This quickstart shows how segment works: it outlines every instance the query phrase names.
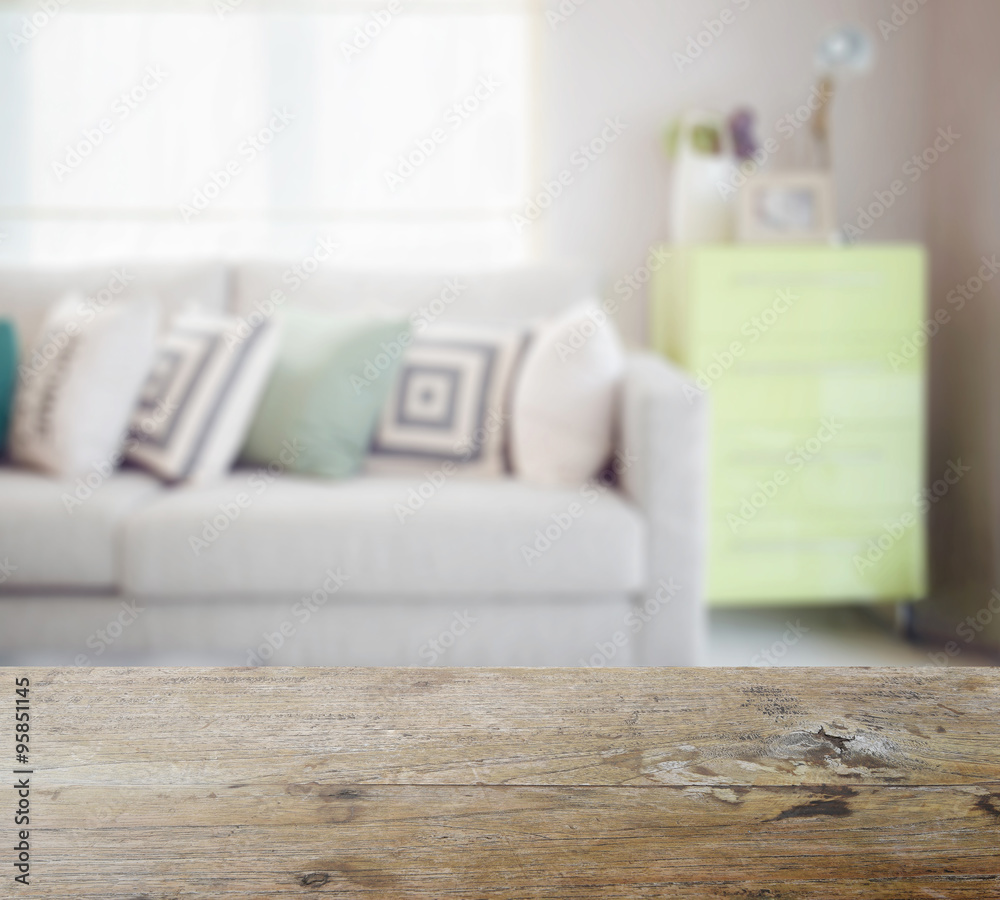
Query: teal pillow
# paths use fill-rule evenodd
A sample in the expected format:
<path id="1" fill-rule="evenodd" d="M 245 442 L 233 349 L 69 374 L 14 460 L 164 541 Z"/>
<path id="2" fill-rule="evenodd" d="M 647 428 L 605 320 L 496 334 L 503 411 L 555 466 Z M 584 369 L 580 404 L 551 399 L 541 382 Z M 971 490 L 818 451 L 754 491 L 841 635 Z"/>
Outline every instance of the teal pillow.
<path id="1" fill-rule="evenodd" d="M 283 328 L 277 362 L 252 424 L 242 454 L 242 462 L 277 467 L 299 473 L 340 479 L 357 473 L 364 463 L 379 416 L 391 388 L 399 361 L 411 339 L 408 320 L 380 318 L 364 314 L 328 314 L 290 310 L 283 314 Z"/>
<path id="2" fill-rule="evenodd" d="M 8 430 L 12 412 L 17 371 L 17 335 L 12 322 L 0 320 L 0 456 L 5 455 Z"/>

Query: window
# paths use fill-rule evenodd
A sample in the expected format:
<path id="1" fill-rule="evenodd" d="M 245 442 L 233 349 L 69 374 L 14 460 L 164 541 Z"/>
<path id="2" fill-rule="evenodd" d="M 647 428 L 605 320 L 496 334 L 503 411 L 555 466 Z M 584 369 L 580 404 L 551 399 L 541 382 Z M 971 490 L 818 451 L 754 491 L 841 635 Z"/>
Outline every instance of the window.
<path id="1" fill-rule="evenodd" d="M 0 160 L 0 216 L 4 257 L 53 258 L 299 255 L 321 235 L 338 243 L 340 259 L 352 262 L 513 261 L 527 254 L 511 218 L 531 184 L 535 5 L 517 0 L 385 0 L 376 3 L 213 0 L 143 3 L 106 0 L 48 0 L 57 13 L 43 14 L 36 4 L 4 8 L 0 23 L 7 44 L 0 73 L 9 88 L 0 99 L 0 126 L 9 137 Z"/>

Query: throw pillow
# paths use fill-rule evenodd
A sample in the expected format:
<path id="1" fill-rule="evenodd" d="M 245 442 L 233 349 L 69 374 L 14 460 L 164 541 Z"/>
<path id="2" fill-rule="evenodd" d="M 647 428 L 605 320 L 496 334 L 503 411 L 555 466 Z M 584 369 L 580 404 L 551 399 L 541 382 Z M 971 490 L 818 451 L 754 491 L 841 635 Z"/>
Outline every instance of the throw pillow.
<path id="1" fill-rule="evenodd" d="M 0 319 L 0 458 L 5 452 L 9 425 L 16 382 L 17 356 L 17 337 L 13 323 Z"/>
<path id="2" fill-rule="evenodd" d="M 158 303 L 150 297 L 113 301 L 96 314 L 84 303 L 82 295 L 70 295 L 50 310 L 35 346 L 22 360 L 11 429 L 10 446 L 12 460 L 61 477 L 77 477 L 92 469 L 107 473 L 118 464 L 129 419 L 152 362 L 159 319 Z"/>
<path id="3" fill-rule="evenodd" d="M 528 351 L 515 388 L 511 429 L 511 460 L 517 476 L 542 485 L 575 487 L 596 475 L 612 454 L 617 397 L 625 366 L 625 356 L 619 337 L 596 302 L 579 305 L 539 328 Z"/>
<path id="4" fill-rule="evenodd" d="M 379 474 L 411 474 L 434 464 L 449 463 L 461 467 L 463 474 L 490 477 L 502 475 L 506 468 L 505 453 L 511 382 L 525 340 L 523 331 L 476 325 L 440 325 L 426 329 L 407 351 L 380 420 L 368 463 L 368 471 Z"/>
<path id="5" fill-rule="evenodd" d="M 204 483 L 220 477 L 230 469 L 238 454 L 277 356 L 279 330 L 276 323 L 268 319 L 252 328 L 239 330 L 239 319 L 189 310 L 177 316 L 160 340 L 156 360 L 132 418 L 128 460 L 171 482 Z"/>
<path id="6" fill-rule="evenodd" d="M 283 314 L 284 330 L 277 363 L 251 427 L 242 454 L 243 462 L 263 465 L 279 464 L 286 470 L 338 479 L 355 474 L 362 466 L 380 410 L 391 387 L 398 362 L 411 337 L 406 319 L 389 319 L 368 314 L 332 314 L 290 309 Z"/>

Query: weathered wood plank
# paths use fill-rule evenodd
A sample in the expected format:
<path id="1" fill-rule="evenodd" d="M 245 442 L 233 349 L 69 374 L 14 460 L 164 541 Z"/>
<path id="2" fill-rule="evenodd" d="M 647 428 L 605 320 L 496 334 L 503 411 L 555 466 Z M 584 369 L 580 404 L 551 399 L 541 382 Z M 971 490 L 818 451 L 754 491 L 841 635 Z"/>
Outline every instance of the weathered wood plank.
<path id="1" fill-rule="evenodd" d="M 922 876 L 912 879 L 895 878 L 836 881 L 817 878 L 809 881 L 756 881 L 739 877 L 737 865 L 733 879 L 613 884 L 600 880 L 575 879 L 568 873 L 548 873 L 542 884 L 511 883 L 509 863 L 500 861 L 493 870 L 488 887 L 425 881 L 411 876 L 401 882 L 386 878 L 364 865 L 344 862 L 346 874 L 332 878 L 325 872 L 311 872 L 300 878 L 288 875 L 286 884 L 276 890 L 259 886 L 242 874 L 201 877 L 190 881 L 174 882 L 164 891 L 145 878 L 116 878 L 110 887 L 106 877 L 75 876 L 54 888 L 43 887 L 29 895 L 46 900 L 75 900 L 92 897 L 107 900 L 276 900 L 311 898 L 433 898 L 453 900 L 530 900 L 596 898 L 603 900 L 916 900 L 926 898 L 945 900 L 995 900 L 1000 894 L 1000 879 Z M 217 868 L 232 871 L 231 860 Z"/>
<path id="2" fill-rule="evenodd" d="M 391 785 L 351 785 L 291 782 L 281 784 L 191 785 L 144 785 L 140 792 L 132 785 L 64 786 L 36 790 L 34 806 L 46 830 L 111 829 L 209 827 L 285 827 L 337 825 L 343 834 L 373 828 L 451 828 L 459 816 L 464 823 L 501 822 L 513 832 L 538 836 L 547 826 L 560 835 L 570 830 L 595 839 L 611 830 L 633 836 L 653 827 L 683 839 L 696 819 L 698 828 L 755 828 L 771 843 L 783 835 L 798 836 L 815 818 L 825 831 L 857 835 L 871 817 L 878 817 L 884 830 L 879 840 L 887 840 L 897 832 L 908 839 L 941 829 L 978 831 L 991 822 L 1000 829 L 1000 783 L 969 786 L 925 787 L 840 786 L 665 786 L 661 788 Z M 579 821 L 582 809 L 592 818 Z"/>
<path id="3" fill-rule="evenodd" d="M 289 785 L 286 789 L 221 791 L 158 789 L 129 807 L 126 790 L 118 791 L 113 805 L 63 792 L 50 804 L 88 813 L 74 824 L 38 805 L 39 820 L 60 825 L 37 832 L 48 853 L 59 859 L 87 858 L 94 867 L 112 867 L 123 876 L 202 875 L 230 856 L 248 859 L 254 884 L 287 885 L 287 875 L 339 869 L 337 860 L 359 862 L 398 881 L 410 876 L 429 883 L 437 878 L 453 889 L 465 884 L 485 891 L 498 860 L 517 861 L 513 881 L 537 886 L 548 872 L 568 870 L 604 884 L 627 884 L 638 878 L 666 883 L 681 880 L 691 870 L 706 871 L 720 865 L 737 866 L 746 878 L 808 879 L 821 869 L 827 879 L 860 879 L 875 871 L 884 877 L 1000 875 L 1000 856 L 997 852 L 1000 792 L 950 788 L 670 788 L 390 787 L 329 788 L 317 785 Z M 278 881 L 271 862 L 277 856 L 286 870 Z"/>
<path id="4" fill-rule="evenodd" d="M 792 670 L 438 670 L 406 669 L 128 670 L 94 669 L 37 672 L 35 723 L 44 751 L 41 757 L 49 784 L 75 783 L 83 766 L 89 781 L 112 783 L 211 783 L 282 780 L 295 770 L 301 779 L 343 783 L 603 785 L 709 784 L 961 784 L 973 780 L 1000 781 L 1000 758 L 995 743 L 1000 682 L 986 670 Z"/>
<path id="5" fill-rule="evenodd" d="M 992 670 L 553 670 L 92 669 L 86 670 L 2 670 L 12 696 L 14 677 L 31 677 L 32 885 L 14 890 L 4 858 L 0 897 L 149 900 L 321 897 L 358 898 L 677 898 L 743 900 L 884 900 L 1000 898 L 1000 674 Z"/>

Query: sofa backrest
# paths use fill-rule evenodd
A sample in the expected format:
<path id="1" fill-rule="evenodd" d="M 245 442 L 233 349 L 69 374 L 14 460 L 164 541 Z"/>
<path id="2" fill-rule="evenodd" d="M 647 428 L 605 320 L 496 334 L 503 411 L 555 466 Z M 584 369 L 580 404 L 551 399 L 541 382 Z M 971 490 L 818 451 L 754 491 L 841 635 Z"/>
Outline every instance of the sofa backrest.
<path id="1" fill-rule="evenodd" d="M 14 320 L 22 347 L 32 347 L 40 333 L 47 309 L 74 290 L 83 293 L 87 303 L 103 304 L 106 299 L 152 294 L 161 300 L 165 323 L 170 315 L 192 301 L 211 311 L 225 311 L 229 302 L 228 272 L 223 265 L 210 263 L 186 265 L 144 264 L 79 268 L 48 265 L 26 266 L 0 266 L 0 318 Z"/>
<path id="2" fill-rule="evenodd" d="M 14 320 L 23 347 L 32 347 L 40 333 L 47 309 L 73 290 L 98 303 L 112 296 L 136 296 L 149 292 L 160 298 L 165 319 L 191 302 L 211 311 L 231 311 L 244 316 L 257 309 L 268 310 L 277 290 L 285 304 L 332 311 L 389 311 L 409 314 L 424 309 L 431 319 L 521 323 L 556 313 L 581 300 L 597 296 L 597 280 L 594 273 L 575 265 L 536 265 L 463 271 L 324 268 L 322 264 L 309 273 L 310 264 L 247 263 L 229 267 L 221 263 L 183 264 L 142 264 L 98 267 L 0 266 L 0 318 Z"/>
<path id="3" fill-rule="evenodd" d="M 434 319 L 520 323 L 559 312 L 577 302 L 596 296 L 598 282 L 594 274 L 578 266 L 532 265 L 489 270 L 461 271 L 405 271 L 366 269 L 323 268 L 322 264 L 311 273 L 291 265 L 247 264 L 234 268 L 232 287 L 232 312 L 245 316 L 257 310 L 267 313 L 276 293 L 283 305 L 334 311 L 388 311 L 411 314 L 424 308 Z"/>

